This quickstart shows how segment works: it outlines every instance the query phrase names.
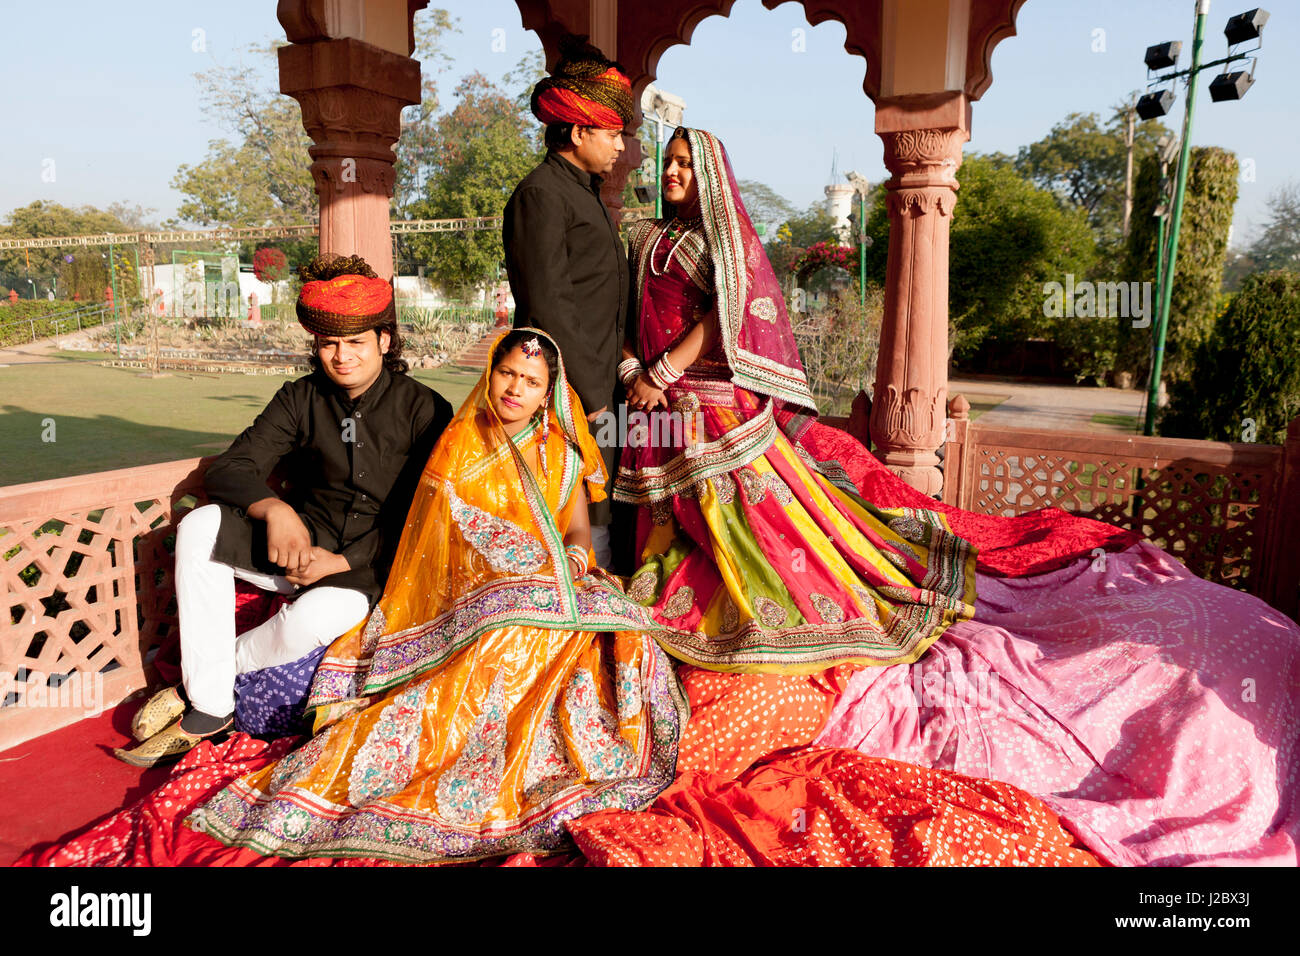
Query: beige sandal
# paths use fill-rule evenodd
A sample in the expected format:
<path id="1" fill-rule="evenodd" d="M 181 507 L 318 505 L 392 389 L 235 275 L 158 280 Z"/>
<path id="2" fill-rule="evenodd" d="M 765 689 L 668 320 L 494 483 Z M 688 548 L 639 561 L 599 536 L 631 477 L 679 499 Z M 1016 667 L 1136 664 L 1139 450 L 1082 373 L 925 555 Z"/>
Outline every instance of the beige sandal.
<path id="1" fill-rule="evenodd" d="M 176 761 L 205 740 L 214 740 L 227 734 L 233 727 L 233 715 L 229 722 L 220 729 L 204 735 L 196 735 L 185 731 L 181 726 L 181 718 L 177 718 L 168 726 L 132 750 L 114 748 L 113 753 L 119 759 L 134 766 L 148 768 Z"/>
<path id="2" fill-rule="evenodd" d="M 145 742 L 166 728 L 185 712 L 186 705 L 181 696 L 177 686 L 169 686 L 153 695 L 134 715 L 131 725 L 132 736 L 139 742 Z"/>

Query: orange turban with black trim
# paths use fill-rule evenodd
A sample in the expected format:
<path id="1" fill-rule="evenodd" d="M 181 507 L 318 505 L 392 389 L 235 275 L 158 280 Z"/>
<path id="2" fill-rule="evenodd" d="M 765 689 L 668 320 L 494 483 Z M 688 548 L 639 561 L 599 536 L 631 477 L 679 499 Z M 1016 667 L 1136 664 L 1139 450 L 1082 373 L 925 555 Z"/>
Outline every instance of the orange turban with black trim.
<path id="1" fill-rule="evenodd" d="M 531 99 L 531 111 L 546 125 L 570 123 L 608 129 L 622 129 L 631 123 L 634 113 L 630 81 L 615 64 L 608 60 L 595 48 L 580 38 L 569 36 L 561 43 L 561 59 L 552 75 L 539 81 L 534 88 Z"/>
<path id="2" fill-rule="evenodd" d="M 341 336 L 354 335 L 394 320 L 396 316 L 391 285 L 379 277 L 363 258 L 322 255 L 298 270 L 304 283 L 295 306 L 299 321 L 308 331 L 321 336 Z"/>

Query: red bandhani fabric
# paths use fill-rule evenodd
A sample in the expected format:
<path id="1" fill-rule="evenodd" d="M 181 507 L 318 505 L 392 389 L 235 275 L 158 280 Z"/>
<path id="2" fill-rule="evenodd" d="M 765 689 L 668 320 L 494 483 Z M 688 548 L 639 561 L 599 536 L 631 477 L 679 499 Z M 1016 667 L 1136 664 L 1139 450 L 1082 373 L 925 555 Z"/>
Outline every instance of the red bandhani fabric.
<path id="1" fill-rule="evenodd" d="M 1008 784 L 866 756 L 851 750 L 812 749 L 777 753 L 733 780 L 726 774 L 691 772 L 681 775 L 647 812 L 607 811 L 579 818 L 568 825 L 581 852 L 544 857 L 521 854 L 487 864 L 514 866 L 621 865 L 920 865 L 1093 866 L 1101 864 L 1077 843 L 1041 801 Z M 110 817 L 81 836 L 55 848 L 24 855 L 15 865 L 394 866 L 378 859 L 281 859 L 227 846 L 182 824 L 191 811 L 234 779 L 262 767 L 288 752 L 297 741 L 289 737 L 269 744 L 238 734 L 222 745 L 201 744 L 180 763 L 167 783 L 135 805 Z"/>
<path id="2" fill-rule="evenodd" d="M 799 434 L 798 442 L 817 462 L 840 466 L 863 498 L 880 508 L 922 508 L 945 514 L 954 533 L 975 545 L 978 550 L 977 567 L 980 572 L 1009 577 L 1031 576 L 1059 569 L 1099 548 L 1108 551 L 1122 551 L 1143 539 L 1139 534 L 1052 507 L 1014 516 L 995 516 L 966 511 L 933 499 L 903 482 L 854 438 L 840 430 L 813 421 Z"/>
<path id="3" fill-rule="evenodd" d="M 834 705 L 858 667 L 850 663 L 813 675 L 722 673 L 679 664 L 678 673 L 690 707 L 690 718 L 680 741 L 677 766 L 678 775 L 695 771 L 725 778 L 734 777 L 764 757 L 778 750 L 809 745 L 822 730 Z"/>
<path id="4" fill-rule="evenodd" d="M 814 749 L 776 754 L 734 780 L 696 772 L 682 775 L 647 812 L 604 811 L 571 821 L 568 828 L 589 862 L 595 865 L 861 866 L 1101 866 L 1094 856 L 1079 846 L 1042 801 L 1008 784 L 871 757 L 849 750 Z"/>

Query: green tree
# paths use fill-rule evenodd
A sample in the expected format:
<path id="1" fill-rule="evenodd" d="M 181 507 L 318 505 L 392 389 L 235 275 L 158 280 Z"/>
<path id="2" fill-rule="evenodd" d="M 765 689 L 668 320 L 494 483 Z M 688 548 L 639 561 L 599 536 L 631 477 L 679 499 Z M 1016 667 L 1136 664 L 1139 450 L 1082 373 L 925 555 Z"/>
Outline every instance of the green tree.
<path id="1" fill-rule="evenodd" d="M 196 166 L 181 164 L 171 184 L 187 198 L 178 208 L 180 218 L 201 224 L 231 227 L 308 223 L 317 220 L 317 201 L 309 169 L 308 152 L 311 142 L 303 127 L 299 105 L 266 82 L 266 65 L 273 61 L 275 47 L 252 47 L 249 51 L 263 61 L 262 67 L 217 67 L 196 75 L 205 107 L 235 138 L 210 141 L 208 158 Z"/>
<path id="2" fill-rule="evenodd" d="M 750 180 L 741 180 L 738 184 L 742 198 L 751 219 L 755 225 L 766 224 L 766 236 L 773 236 L 782 224 L 796 215 L 796 210 L 792 203 L 763 183 Z"/>
<path id="3" fill-rule="evenodd" d="M 1067 204 L 1084 212 L 1100 246 L 1114 248 L 1121 242 L 1126 169 L 1125 114 L 1121 107 L 1104 126 L 1097 114 L 1070 114 L 1044 138 L 1020 149 L 1015 164 L 1018 171 L 1036 185 L 1052 192 Z M 1135 168 L 1139 158 L 1155 152 L 1157 139 L 1170 133 L 1160 122 L 1138 122 L 1135 128 L 1134 145 Z"/>
<path id="4" fill-rule="evenodd" d="M 957 174 L 960 185 L 949 231 L 949 346 L 958 362 L 977 362 L 981 349 L 1004 351 L 1032 338 L 1059 338 L 1061 322 L 1082 320 L 1050 318 L 1044 311 L 1046 283 L 1066 281 L 1067 274 L 1085 279 L 1097 258 L 1096 245 L 1083 210 L 1064 207 L 1051 192 L 1034 185 L 1015 169 L 1005 156 L 968 154 Z M 877 189 L 868 207 L 866 234 L 872 239 L 866 255 L 868 280 L 882 285 L 885 281 L 889 240 L 886 189 Z"/>
<path id="5" fill-rule="evenodd" d="M 1170 387 L 1170 403 L 1160 421 L 1160 433 L 1176 437 L 1226 441 L 1254 440 L 1274 444 L 1283 444 L 1288 423 L 1300 413 L 1300 303 L 1300 272 L 1285 270 L 1249 274 L 1208 337 L 1196 347 L 1193 360 L 1194 374 Z"/>
<path id="6" fill-rule="evenodd" d="M 514 187 L 542 158 L 529 123 L 520 115 L 515 100 L 477 72 L 464 78 L 455 90 L 457 106 L 439 119 L 430 164 L 430 175 L 423 198 L 412 204 L 412 214 L 418 218 L 456 218 L 500 215 Z M 429 233 L 412 236 L 410 244 L 415 260 L 425 263 L 427 276 L 449 294 L 460 297 L 485 282 L 494 281 L 505 261 L 499 230 L 478 230 L 466 233 Z"/>
<path id="7" fill-rule="evenodd" d="M 825 241 L 839 241 L 835 229 L 835 221 L 822 203 L 814 203 L 804 213 L 789 216 L 776 230 L 774 237 L 766 243 L 765 248 L 778 278 L 784 282 L 792 279 L 794 266 L 804 250 L 815 243 Z"/>
<path id="8" fill-rule="evenodd" d="M 544 128 L 531 112 L 531 99 L 532 91 L 538 81 L 547 76 L 544 51 L 537 49 L 524 55 L 512 70 L 506 73 L 502 80 L 502 84 L 507 94 L 513 93 L 517 110 L 522 118 L 533 125 L 536 138 L 536 145 L 539 150 L 544 149 Z"/>
<path id="9" fill-rule="evenodd" d="M 266 79 L 274 67 L 276 46 L 250 46 L 248 50 L 259 62 L 259 66 L 217 67 L 195 75 L 205 108 L 232 136 L 209 141 L 207 157 L 197 165 L 181 164 L 170 184 L 186 198 L 178 207 L 178 219 L 207 226 L 232 228 L 316 223 L 320 217 L 310 169 L 310 140 L 303 126 L 298 102 L 275 91 L 277 86 Z M 293 263 L 302 262 L 314 255 L 318 247 L 316 239 L 282 242 Z M 250 261 L 257 242 L 247 242 L 239 250 L 241 260 Z"/>
<path id="10" fill-rule="evenodd" d="M 108 257 L 109 247 L 69 246 L 0 252 L 0 295 L 6 295 L 10 288 L 16 289 L 23 298 L 30 298 L 35 284 L 37 297 L 44 297 L 46 290 L 57 286 L 58 297 L 70 299 L 75 295 L 83 301 L 101 301 L 110 282 Z M 7 238 L 32 238 L 107 233 L 129 233 L 137 228 L 123 222 L 119 215 L 90 206 L 71 208 L 53 202 L 38 200 L 10 212 L 7 225 L 0 226 L 0 236 Z M 118 276 L 118 296 L 126 300 L 136 297 L 138 292 L 130 251 L 118 245 L 114 250 Z M 111 209 L 124 209 L 119 203 Z"/>
<path id="11" fill-rule="evenodd" d="M 459 33 L 458 22 L 444 8 L 419 12 L 415 20 L 415 57 L 421 65 L 421 103 L 402 110 L 400 138 L 393 148 L 396 154 L 394 195 L 391 208 L 395 218 L 408 219 L 411 204 L 422 198 L 435 148 L 440 105 L 437 76 L 448 68 L 452 61 L 445 47 L 452 34 Z"/>
<path id="12" fill-rule="evenodd" d="M 1011 167 L 976 155 L 966 158 L 958 174 L 960 186 L 950 232 L 950 316 L 953 329 L 952 344 L 958 357 L 969 355 L 987 335 L 989 348 L 1004 349 L 1034 338 L 1055 338 L 1059 322 L 1085 320 L 1052 318 L 1045 314 L 1045 284 L 1065 281 L 1068 275 L 1085 278 L 1096 260 L 1096 245 L 1082 209 L 1063 208 L 1049 192 L 1036 186 Z"/>
<path id="13" fill-rule="evenodd" d="M 1292 182 L 1273 192 L 1268 199 L 1269 217 L 1260 235 L 1250 247 L 1249 254 L 1257 269 L 1300 269 L 1300 185 Z"/>
<path id="14" fill-rule="evenodd" d="M 1238 192 L 1238 162 L 1233 154 L 1217 147 L 1195 147 L 1191 151 L 1162 374 L 1171 383 L 1191 375 L 1193 352 L 1206 340 L 1221 309 L 1220 298 L 1227 255 L 1227 240 Z M 1118 320 L 1119 354 L 1117 367 L 1133 372 L 1136 378 L 1143 378 L 1149 371 L 1158 290 L 1154 290 L 1158 221 L 1150 213 L 1162 201 L 1159 188 L 1159 171 L 1155 155 L 1144 157 L 1136 178 L 1134 217 L 1121 275 L 1129 281 L 1152 281 L 1152 327 L 1134 330 L 1131 319 Z"/>

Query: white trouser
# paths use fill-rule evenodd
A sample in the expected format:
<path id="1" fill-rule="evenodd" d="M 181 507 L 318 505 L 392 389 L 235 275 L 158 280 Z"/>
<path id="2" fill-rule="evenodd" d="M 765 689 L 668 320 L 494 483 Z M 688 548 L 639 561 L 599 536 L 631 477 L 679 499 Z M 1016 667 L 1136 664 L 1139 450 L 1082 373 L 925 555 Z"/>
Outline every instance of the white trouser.
<path id="1" fill-rule="evenodd" d="M 273 617 L 235 638 L 235 577 L 266 590 L 288 595 L 297 589 L 285 577 L 238 569 L 210 559 L 220 526 L 220 509 L 214 504 L 194 509 L 178 524 L 175 557 L 175 580 L 180 628 L 182 681 L 193 708 L 218 718 L 233 712 L 235 675 L 295 661 L 316 648 L 329 643 L 365 618 L 369 607 L 368 596 L 357 590 L 331 587 L 313 588 L 280 609 Z"/>
<path id="2" fill-rule="evenodd" d="M 598 566 L 608 569 L 612 563 L 612 551 L 610 539 L 609 525 L 592 525 L 590 529 L 592 548 Z"/>

